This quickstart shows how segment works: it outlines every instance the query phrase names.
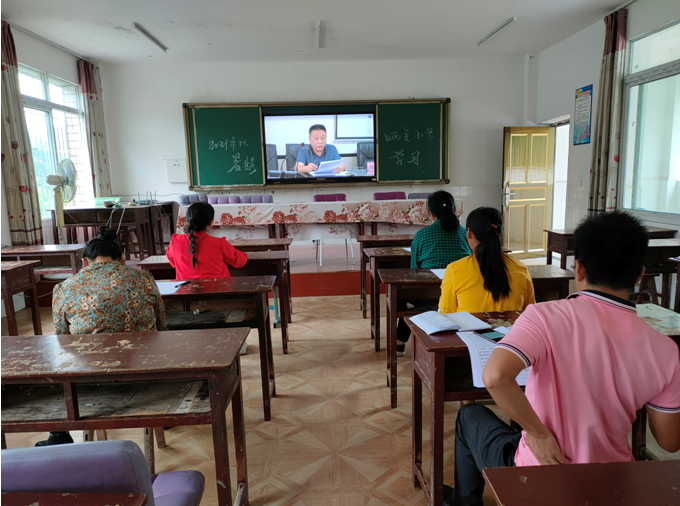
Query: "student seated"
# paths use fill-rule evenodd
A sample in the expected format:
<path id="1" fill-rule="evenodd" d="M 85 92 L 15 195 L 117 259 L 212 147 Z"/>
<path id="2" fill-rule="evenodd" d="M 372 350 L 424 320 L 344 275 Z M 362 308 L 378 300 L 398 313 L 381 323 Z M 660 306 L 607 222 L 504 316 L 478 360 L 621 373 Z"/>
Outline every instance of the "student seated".
<path id="1" fill-rule="evenodd" d="M 636 314 L 635 305 L 629 301 L 630 292 L 644 274 L 643 262 L 649 241 L 646 230 L 638 220 L 623 212 L 611 212 L 584 220 L 575 231 L 575 278 L 578 291 L 566 299 L 533 305 L 524 312 L 493 352 L 483 372 L 484 384 L 498 406 L 525 430 L 517 432 L 484 406 L 470 405 L 461 407 L 456 424 L 454 488 L 445 487 L 445 505 L 481 505 L 484 485 L 481 469 L 489 467 L 634 461 L 627 437 L 638 409 L 646 408 L 651 431 L 659 445 L 668 452 L 680 451 L 680 364 L 677 345 L 668 337 L 654 330 Z M 531 365 L 525 394 L 514 380 L 519 372 Z"/>
<path id="2" fill-rule="evenodd" d="M 117 235 L 115 230 L 104 227 L 100 227 L 98 236 L 87 243 L 83 255 L 83 267 L 77 274 L 54 287 L 53 296 L 53 318 L 55 326 L 55 334 L 81 334 L 142 332 L 167 330 L 165 322 L 165 307 L 155 281 L 149 272 L 125 266 L 121 251 L 116 241 Z M 38 442 L 35 446 L 69 443 L 74 442 L 68 432 L 53 432 L 47 440 Z"/>
<path id="3" fill-rule="evenodd" d="M 230 277 L 228 265 L 238 268 L 243 267 L 247 261 L 247 255 L 233 247 L 226 239 L 210 236 L 207 231 L 214 223 L 214 208 L 210 204 L 203 202 L 197 202 L 188 207 L 187 214 L 187 224 L 185 228 L 185 234 L 173 234 L 167 253 L 167 258 L 176 271 L 176 279 L 181 280 L 203 278 L 209 278 Z M 244 342 L 239 354 L 247 354 L 247 342 Z"/>
<path id="4" fill-rule="evenodd" d="M 452 262 L 471 254 L 464 228 L 460 226 L 459 220 L 455 213 L 455 202 L 453 196 L 448 192 L 441 190 L 433 193 L 427 198 L 427 208 L 429 216 L 434 220 L 432 224 L 416 233 L 411 245 L 411 269 L 420 268 L 444 268 Z M 410 336 L 410 330 L 404 321 L 400 318 L 397 329 L 397 356 L 405 356 L 405 344 Z"/>
<path id="5" fill-rule="evenodd" d="M 236 249 L 224 238 L 211 237 L 207 231 L 213 224 L 215 211 L 211 205 L 205 202 L 197 202 L 188 207 L 187 214 L 187 224 L 185 228 L 185 234 L 173 234 L 167 253 L 167 258 L 176 271 L 176 279 L 181 280 L 203 278 L 230 277 L 228 265 L 238 268 L 243 267 L 247 262 L 247 254 Z"/>
<path id="6" fill-rule="evenodd" d="M 500 212 L 494 208 L 480 207 L 471 212 L 466 220 L 467 238 L 473 254 L 453 263 L 447 267 L 442 281 L 439 311 L 443 313 L 523 310 L 530 304 L 535 304 L 533 284 L 527 268 L 523 263 L 503 253 L 502 246 L 503 221 Z"/>

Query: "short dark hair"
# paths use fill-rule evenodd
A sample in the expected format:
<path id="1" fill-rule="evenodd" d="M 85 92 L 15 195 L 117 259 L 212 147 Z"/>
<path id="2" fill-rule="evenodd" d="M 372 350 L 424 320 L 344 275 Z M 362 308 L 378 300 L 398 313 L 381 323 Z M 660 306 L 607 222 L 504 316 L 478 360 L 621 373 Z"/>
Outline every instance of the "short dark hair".
<path id="1" fill-rule="evenodd" d="M 312 131 L 319 130 L 326 132 L 326 128 L 324 125 L 320 124 L 315 124 L 311 126 L 309 130 L 309 134 L 311 135 Z"/>
<path id="2" fill-rule="evenodd" d="M 604 286 L 615 289 L 632 289 L 641 273 L 648 245 L 649 236 L 646 229 L 638 219 L 625 212 L 616 211 L 599 214 L 585 219 L 580 223 L 575 232 L 574 243 L 575 258 L 585 267 L 587 283 L 596 286 Z"/>
<path id="3" fill-rule="evenodd" d="M 98 257 L 109 257 L 115 260 L 119 260 L 122 256 L 121 249 L 117 243 L 118 235 L 115 229 L 103 226 L 98 229 L 98 236 L 90 240 L 85 247 L 82 256 L 90 260 L 94 260 Z"/>

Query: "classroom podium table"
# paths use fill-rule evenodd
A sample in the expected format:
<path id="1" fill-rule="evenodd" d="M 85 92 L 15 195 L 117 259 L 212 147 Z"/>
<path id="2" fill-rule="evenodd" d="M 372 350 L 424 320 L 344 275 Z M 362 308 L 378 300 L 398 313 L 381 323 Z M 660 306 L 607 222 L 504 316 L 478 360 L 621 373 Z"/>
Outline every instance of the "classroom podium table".
<path id="1" fill-rule="evenodd" d="M 5 433 L 83 430 L 190 425 L 211 425 L 217 482 L 225 485 L 218 487 L 218 505 L 223 506 L 231 505 L 231 482 L 228 453 L 226 408 L 232 403 L 234 439 L 238 483 L 244 485 L 247 502 L 246 442 L 239 350 L 249 334 L 249 328 L 107 334 L 3 337 L 1 379 L 3 391 L 2 406 L 2 447 L 6 448 Z"/>
<path id="2" fill-rule="evenodd" d="M 661 461 L 657 462 L 626 462 L 546 466 L 487 468 L 483 470 L 484 477 L 491 489 L 498 506 L 523 506 L 540 505 L 563 506 L 603 506 L 628 505 L 665 506 L 680 504 L 680 461 Z"/>
<path id="3" fill-rule="evenodd" d="M 374 341 L 375 345 L 375 351 L 380 351 L 380 287 L 381 283 L 378 274 L 378 270 L 383 269 L 406 268 L 410 267 L 410 262 L 411 252 L 401 247 L 383 247 L 379 248 L 370 248 L 364 249 L 364 253 L 369 260 L 370 270 L 370 297 L 371 337 Z"/>
<path id="4" fill-rule="evenodd" d="M 358 235 L 356 239 L 360 247 L 360 252 L 359 256 L 360 260 L 361 297 L 360 302 L 363 318 L 367 317 L 367 278 L 366 274 L 369 261 L 363 251 L 368 248 L 387 247 L 410 247 L 415 234 L 393 234 L 391 235 Z"/>
<path id="5" fill-rule="evenodd" d="M 411 330 L 412 354 L 412 408 L 413 482 L 415 488 L 422 488 L 431 506 L 440 506 L 443 500 L 444 436 L 444 402 L 490 399 L 489 393 L 483 388 L 474 388 L 472 381 L 469 353 L 466 345 L 458 336 L 456 332 L 442 332 L 432 336 L 427 334 L 407 318 L 406 322 Z M 430 392 L 430 480 L 426 478 L 422 470 L 422 385 Z M 494 327 L 512 326 L 520 315 L 519 311 L 475 313 L 476 317 Z"/>
<path id="6" fill-rule="evenodd" d="M 567 257 L 574 254 L 574 239 L 575 229 L 543 229 L 547 234 L 546 260 L 548 265 L 552 264 L 552 252 L 560 254 L 560 267 L 565 270 L 567 266 Z M 677 230 L 671 229 L 649 226 L 647 229 L 650 239 L 663 239 L 675 237 Z"/>
<path id="7" fill-rule="evenodd" d="M 79 493 L 43 492 L 11 492 L 0 494 L 0 499 L 2 506 L 120 506 L 145 506 L 147 503 L 146 495 L 142 493 Z"/>
<path id="8" fill-rule="evenodd" d="M 288 353 L 288 324 L 292 322 L 292 301 L 290 283 L 290 261 L 289 252 L 285 250 L 275 250 L 273 251 L 256 251 L 248 252 L 248 260 L 245 266 L 239 269 L 229 266 L 229 272 L 232 277 L 271 275 L 276 276 L 274 295 L 274 307 L 275 315 L 274 328 L 281 328 L 284 355 Z M 176 279 L 176 272 L 165 255 L 158 255 L 147 258 L 137 265 L 143 270 L 150 271 L 155 280 Z"/>
<path id="9" fill-rule="evenodd" d="M 13 246 L 5 247 L 0 250 L 1 257 L 3 261 L 10 260 L 40 260 L 40 265 L 35 268 L 35 273 L 38 279 L 47 274 L 71 274 L 75 275 L 79 270 L 81 266 L 81 261 L 80 257 L 85 246 L 81 244 L 69 244 L 61 245 L 47 245 Z"/>
<path id="10" fill-rule="evenodd" d="M 1 272 L 1 286 L 8 328 L 8 335 L 13 336 L 18 336 L 18 328 L 12 295 L 28 291 L 29 295 L 28 300 L 32 313 L 32 321 L 35 335 L 42 334 L 41 322 L 34 267 L 40 263 L 39 259 L 29 261 L 6 261 L 0 262 Z"/>
<path id="11" fill-rule="evenodd" d="M 271 340 L 271 330 L 269 313 L 268 294 L 273 288 L 275 280 L 274 276 L 245 276 L 241 277 L 196 279 L 178 289 L 174 293 L 163 295 L 164 302 L 170 306 L 174 302 L 183 303 L 183 312 L 166 312 L 166 322 L 169 329 L 175 330 L 241 327 L 254 328 L 258 330 L 264 417 L 265 421 L 271 420 L 271 399 L 276 396 L 274 364 Z M 220 308 L 206 310 L 197 304 L 193 308 L 189 308 L 189 304 L 210 302 L 219 301 Z M 198 309 L 198 314 L 191 312 Z"/>

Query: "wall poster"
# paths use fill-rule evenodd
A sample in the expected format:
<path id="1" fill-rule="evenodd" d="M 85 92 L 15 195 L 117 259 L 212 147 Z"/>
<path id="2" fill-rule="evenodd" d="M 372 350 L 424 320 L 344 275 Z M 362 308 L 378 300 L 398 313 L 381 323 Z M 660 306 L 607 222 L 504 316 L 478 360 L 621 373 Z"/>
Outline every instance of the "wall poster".
<path id="1" fill-rule="evenodd" d="M 591 136 L 591 124 L 592 102 L 593 85 L 590 85 L 576 90 L 575 95 L 574 126 L 574 132 L 573 145 L 589 144 Z"/>

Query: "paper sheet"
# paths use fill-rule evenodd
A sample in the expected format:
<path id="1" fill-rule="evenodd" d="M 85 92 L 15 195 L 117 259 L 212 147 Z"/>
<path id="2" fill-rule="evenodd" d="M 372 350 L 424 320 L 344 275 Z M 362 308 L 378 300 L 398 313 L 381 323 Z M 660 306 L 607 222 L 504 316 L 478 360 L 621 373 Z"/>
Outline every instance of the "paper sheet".
<path id="1" fill-rule="evenodd" d="M 159 291 L 161 295 L 166 295 L 173 294 L 177 291 L 179 287 L 183 285 L 184 283 L 176 281 L 157 281 L 156 283 L 158 287 Z"/>
<path id="2" fill-rule="evenodd" d="M 428 311 L 411 317 L 411 321 L 429 334 L 450 330 L 456 330 L 460 329 L 463 331 L 490 329 L 491 326 L 468 313 L 464 312 L 458 313 L 442 314 L 435 311 Z"/>
<path id="3" fill-rule="evenodd" d="M 468 348 L 470 356 L 472 369 L 473 383 L 476 388 L 485 388 L 484 384 L 482 380 L 482 376 L 484 368 L 491 354 L 497 344 L 472 332 L 458 332 L 458 336 L 464 341 Z M 516 378 L 517 383 L 521 386 L 525 386 L 530 368 L 525 368 Z"/>
<path id="4" fill-rule="evenodd" d="M 403 249 L 409 252 L 411 252 L 411 248 L 409 247 L 404 247 Z"/>
<path id="5" fill-rule="evenodd" d="M 444 268 L 442 269 L 430 269 L 432 273 L 433 273 L 439 277 L 441 279 L 443 279 L 444 275 L 446 269 Z"/>
<path id="6" fill-rule="evenodd" d="M 492 330 L 502 334 L 506 335 L 510 332 L 511 328 L 512 327 L 498 327 Z"/>
<path id="7" fill-rule="evenodd" d="M 320 162 L 319 166 L 317 171 L 315 171 L 317 175 L 328 173 L 333 173 L 334 169 L 338 168 L 342 164 L 343 160 L 333 160 L 331 161 L 326 161 Z"/>

